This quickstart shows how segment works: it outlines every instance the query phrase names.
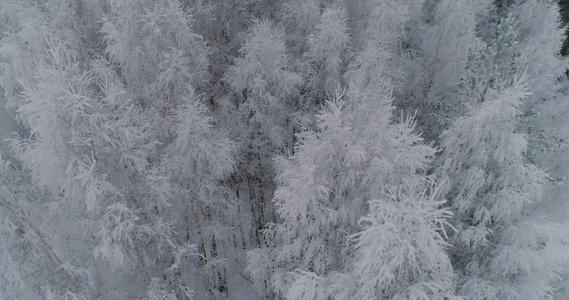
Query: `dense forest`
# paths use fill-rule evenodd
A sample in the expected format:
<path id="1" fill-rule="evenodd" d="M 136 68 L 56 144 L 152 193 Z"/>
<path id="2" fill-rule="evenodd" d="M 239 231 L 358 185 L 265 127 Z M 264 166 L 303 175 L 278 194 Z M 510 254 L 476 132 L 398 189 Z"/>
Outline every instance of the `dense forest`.
<path id="1" fill-rule="evenodd" d="M 497 299 L 512 300 L 569 299 L 569 93 L 563 17 L 569 20 L 569 1 L 533 0 L 0 0 L 0 299 L 245 299 L 337 300 L 358 299 Z"/>

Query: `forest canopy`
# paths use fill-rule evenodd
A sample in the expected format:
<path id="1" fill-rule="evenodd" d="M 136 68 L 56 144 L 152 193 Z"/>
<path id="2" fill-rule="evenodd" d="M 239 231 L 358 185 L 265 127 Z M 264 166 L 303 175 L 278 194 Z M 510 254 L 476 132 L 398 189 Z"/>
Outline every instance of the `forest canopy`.
<path id="1" fill-rule="evenodd" d="M 0 299 L 270 299 L 315 300 L 384 299 L 502 299 L 506 300 L 569 299 L 569 147 L 569 83 L 565 21 L 569 21 L 569 1 L 539 0 L 107 0 L 0 0 L 0 241 Z"/>

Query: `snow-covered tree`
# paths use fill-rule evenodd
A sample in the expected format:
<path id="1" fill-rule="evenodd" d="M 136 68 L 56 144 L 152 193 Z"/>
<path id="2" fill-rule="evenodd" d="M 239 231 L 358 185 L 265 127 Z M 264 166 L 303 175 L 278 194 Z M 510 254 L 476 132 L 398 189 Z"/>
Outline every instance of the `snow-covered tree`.
<path id="1" fill-rule="evenodd" d="M 465 94 L 457 96 L 466 100 L 472 107 L 468 118 L 474 118 L 470 122 L 479 122 L 485 133 L 478 134 L 479 138 L 470 141 L 471 153 L 464 153 L 453 159 L 466 161 L 470 155 L 476 155 L 479 166 L 475 167 L 465 162 L 468 167 L 455 169 L 449 176 L 456 178 L 466 176 L 457 192 L 473 199 L 489 197 L 503 188 L 502 196 L 508 194 L 509 186 L 487 187 L 489 180 L 498 185 L 495 172 L 499 171 L 504 178 L 513 177 L 523 171 L 511 171 L 511 165 L 517 165 L 510 161 L 503 165 L 491 167 L 490 152 L 511 154 L 510 159 L 518 161 L 517 168 L 535 168 L 523 158 L 529 156 L 531 161 L 551 170 L 560 163 L 553 160 L 551 145 L 556 143 L 550 134 L 558 131 L 559 122 L 545 124 L 545 120 L 555 118 L 552 112 L 561 109 L 558 80 L 567 64 L 558 55 L 562 30 L 558 25 L 557 5 L 549 1 L 515 1 L 497 3 L 493 11 L 479 17 L 477 34 L 486 47 L 472 54 L 469 60 Z M 546 223 L 545 219 L 557 222 L 559 214 L 565 215 L 562 203 L 546 193 L 542 203 L 541 193 L 518 191 L 521 195 L 517 207 L 510 207 L 512 219 L 505 225 L 496 220 L 496 211 L 484 215 L 479 209 L 470 207 L 471 228 L 458 236 L 478 233 L 477 240 L 488 240 L 488 248 L 472 243 L 465 247 L 475 256 L 469 259 L 464 252 L 453 257 L 462 264 L 455 266 L 460 273 L 472 275 L 474 279 L 463 287 L 463 294 L 480 295 L 482 287 L 489 282 L 488 294 L 493 294 L 500 298 L 523 299 L 541 298 L 552 294 L 552 279 L 554 269 L 562 269 L 565 261 L 546 258 L 553 252 L 562 251 L 563 246 L 554 237 L 559 232 L 552 223 Z M 498 260 L 507 257 L 499 248 L 505 245 L 527 256 L 525 263 L 511 262 L 509 270 L 497 269 L 509 263 Z M 534 180 L 534 190 L 546 188 L 542 177 L 539 181 L 539 172 L 533 174 L 528 171 L 525 179 L 506 179 L 531 187 L 527 180 Z M 478 272 L 507 277 L 508 272 L 516 272 L 516 278 L 509 288 L 494 277 L 477 278 Z M 490 129 L 490 118 L 501 119 L 500 129 Z M 526 74 L 526 87 L 515 80 L 522 71 Z M 459 125 L 472 136 L 473 123 Z M 488 228 L 472 224 L 488 223 L 499 228 Z M 518 132 L 528 132 L 529 145 Z M 447 147 L 455 143 L 447 137 L 445 142 Z M 531 233 L 522 238 L 518 235 L 524 231 Z M 490 252 L 487 258 L 478 257 L 485 252 Z M 536 277 L 527 279 L 526 271 Z M 485 143 L 486 150 L 480 150 L 481 143 Z M 466 121 L 461 118 L 453 126 Z M 454 144 L 452 149 L 465 148 Z M 502 132 L 503 137 L 498 139 L 497 132 Z M 551 207 L 557 207 L 557 212 L 552 213 Z M 487 210 L 491 204 L 482 204 Z M 455 135 L 458 129 L 449 130 Z M 528 285 L 525 280 L 530 280 L 533 285 Z M 518 139 L 515 143 L 506 139 Z M 535 204 L 519 204 L 530 201 Z M 472 271 L 473 265 L 480 269 Z M 515 268 L 524 268 L 523 273 Z M 494 116 L 483 116 L 492 112 Z M 525 288 L 531 289 L 531 293 L 526 292 Z M 499 246 L 491 243 L 505 243 Z M 527 179 L 534 176 L 538 179 Z M 491 258 L 494 262 L 489 266 Z M 464 221 L 464 216 L 458 219 Z"/>
<path id="2" fill-rule="evenodd" d="M 532 215 L 541 215 L 554 222 L 556 230 L 548 229 L 550 237 L 547 243 L 544 256 L 548 265 L 552 265 L 562 273 L 560 282 L 556 283 L 553 298 L 560 299 L 567 298 L 569 294 L 566 288 L 568 275 L 568 258 L 563 254 L 568 251 L 565 242 L 567 235 L 565 228 L 569 206 L 566 197 L 567 191 L 562 183 L 565 176 L 565 166 L 567 159 L 564 153 L 567 125 L 564 121 L 566 113 L 566 91 L 567 81 L 564 73 L 568 67 L 566 58 L 561 57 L 559 51 L 563 37 L 563 29 L 560 25 L 559 14 L 559 9 L 557 1 L 522 1 L 511 7 L 510 12 L 519 22 L 517 26 L 517 45 L 519 49 L 519 65 L 525 66 L 525 70 L 530 78 L 529 82 L 530 88 L 534 95 L 530 96 L 523 107 L 524 115 L 522 119 L 524 131 L 528 134 L 528 156 L 534 163 L 547 170 L 551 177 L 544 195 L 544 201 L 540 206 L 533 209 Z"/>
<path id="3" fill-rule="evenodd" d="M 58 231 L 56 237 L 63 238 L 67 236 L 79 238 L 86 229 L 91 239 L 95 233 L 103 242 L 95 250 L 91 244 L 87 249 L 109 259 L 120 266 L 136 251 L 132 242 L 133 236 L 114 236 L 112 246 L 104 243 L 112 237 L 104 235 L 110 214 L 99 215 L 103 206 L 116 207 L 122 196 L 121 184 L 128 184 L 123 174 L 117 175 L 111 168 L 122 166 L 124 170 L 133 165 L 143 168 L 142 163 L 145 159 L 135 150 L 145 126 L 137 111 L 121 96 L 122 90 L 107 77 L 83 69 L 75 59 L 76 55 L 61 42 L 47 41 L 46 53 L 36 65 L 30 85 L 23 87 L 22 104 L 17 109 L 18 117 L 29 130 L 29 136 L 21 136 L 12 143 L 17 156 L 29 169 L 33 179 L 41 188 L 45 188 L 54 196 L 47 214 L 45 226 L 57 220 L 62 221 L 53 224 Z M 129 232 L 137 236 L 148 229 L 144 226 L 130 226 Z M 100 215 L 103 229 L 99 229 L 97 219 Z M 82 219 L 88 214 L 94 219 Z M 108 249 L 114 249 L 111 256 Z"/>
<path id="4" fill-rule="evenodd" d="M 254 299 L 254 285 L 261 299 L 520 299 L 569 298 L 569 257 L 567 253 L 569 208 L 563 183 L 567 168 L 566 145 L 567 80 L 563 77 L 568 61 L 558 56 L 562 37 L 557 0 L 367 0 L 359 1 L 337 0 L 0 0 L 0 105 L 8 108 L 0 112 L 0 247 L 0 298 L 91 299 Z"/>
<path id="5" fill-rule="evenodd" d="M 44 297 L 48 294 L 59 296 L 65 296 L 71 299 L 81 299 L 93 291 L 93 283 L 92 270 L 96 268 L 91 255 L 84 256 L 85 252 L 74 253 L 75 249 L 82 249 L 72 242 L 68 235 L 67 240 L 62 240 L 59 235 L 64 227 L 51 219 L 52 214 L 46 214 L 42 206 L 49 205 L 50 195 L 35 186 L 25 170 L 16 159 L 3 156 L 1 161 L 0 178 L 0 215 L 2 219 L 0 226 L 0 235 L 3 241 L 0 251 L 2 274 L 0 278 L 0 289 L 4 298 L 9 299 L 34 298 Z"/>
<path id="6" fill-rule="evenodd" d="M 304 97 L 311 99 L 318 106 L 323 103 L 326 98 L 331 96 L 338 90 L 343 88 L 343 75 L 347 66 L 347 62 L 350 38 L 348 33 L 347 20 L 347 13 L 341 8 L 332 6 L 324 10 L 319 22 L 315 27 L 314 32 L 308 36 L 308 51 L 306 55 L 308 86 L 307 90 L 311 92 Z"/>
<path id="7" fill-rule="evenodd" d="M 43 53 L 44 43 L 44 39 L 48 37 L 55 37 L 54 30 L 50 26 L 47 13 L 43 11 L 40 5 L 35 5 L 29 1 L 20 1 L 2 0 L 0 10 L 2 35 L 0 37 L 1 44 L 0 51 L 1 62 L 0 67 L 0 81 L 3 91 L 3 95 L 6 100 L 8 106 L 12 108 L 19 103 L 19 94 L 22 90 L 21 83 L 30 83 L 32 75 L 29 71 L 33 66 L 33 63 L 40 58 Z"/>
<path id="8" fill-rule="evenodd" d="M 238 58 L 227 74 L 226 79 L 234 90 L 238 93 L 237 98 L 238 106 L 244 119 L 251 128 L 255 143 L 266 144 L 263 150 L 271 150 L 282 151 L 289 148 L 291 140 L 289 127 L 293 120 L 289 116 L 293 107 L 299 105 L 295 102 L 297 90 L 301 80 L 300 76 L 292 70 L 289 58 L 286 52 L 284 41 L 284 32 L 274 26 L 269 20 L 258 20 L 250 31 L 244 46 L 241 50 L 242 57 Z M 266 141 L 258 140 L 262 138 Z"/>
<path id="9" fill-rule="evenodd" d="M 271 224 L 265 231 L 266 236 L 275 246 L 249 252 L 249 272 L 260 293 L 264 295 L 275 295 L 289 299 L 350 299 L 357 293 L 358 297 L 392 297 L 405 294 L 420 299 L 420 295 L 452 296 L 452 270 L 445 252 L 445 243 L 438 231 L 448 218 L 448 212 L 436 206 L 440 204 L 435 190 L 428 191 L 427 178 L 424 173 L 434 155 L 434 149 L 422 143 L 420 136 L 414 132 L 414 121 L 410 117 L 395 123 L 392 91 L 399 69 L 389 65 L 392 54 L 373 33 L 362 52 L 357 55 L 347 74 L 348 89 L 345 95 L 337 94 L 317 116 L 317 131 L 308 130 L 298 135 L 298 143 L 291 158 L 282 157 L 277 160 L 277 188 L 274 198 L 275 208 L 281 219 L 281 223 Z M 386 246 L 371 233 L 384 223 L 395 224 Z M 381 280 L 372 274 L 391 258 L 402 263 L 389 271 L 389 278 Z M 414 235 L 427 237 L 432 249 L 406 248 L 403 241 L 410 242 Z M 413 220 L 402 219 L 394 207 L 408 209 L 403 213 L 418 217 Z M 388 21 L 398 17 L 390 15 L 377 23 L 387 26 L 394 25 Z M 390 247 L 400 249 L 399 257 L 391 257 Z M 375 257 L 368 255 L 376 249 L 383 255 Z M 434 265 L 438 270 L 432 276 L 427 274 Z M 415 251 L 422 252 L 415 257 L 404 257 Z M 406 282 L 389 289 L 399 279 Z M 390 32 L 386 28 L 375 29 Z"/>
<path id="10" fill-rule="evenodd" d="M 163 157 L 164 174 L 168 179 L 170 185 L 168 207 L 164 207 L 159 213 L 172 220 L 175 231 L 176 247 L 175 262 L 166 271 L 171 277 L 170 282 L 175 282 L 179 285 L 188 285 L 187 280 L 197 275 L 204 278 L 204 284 L 211 298 L 227 294 L 227 277 L 233 274 L 238 267 L 236 249 L 249 234 L 246 230 L 248 226 L 245 221 L 249 218 L 241 204 L 231 200 L 229 190 L 220 184 L 234 171 L 234 161 L 235 145 L 224 135 L 216 131 L 212 118 L 208 116 L 203 99 L 190 90 L 181 100 L 182 104 L 176 113 L 174 131 L 176 137 Z M 209 297 L 203 291 L 196 291 L 195 296 L 199 298 Z M 194 254 L 194 260 L 181 259 L 188 254 Z"/>
<path id="11" fill-rule="evenodd" d="M 445 278 L 444 283 L 438 282 L 436 294 L 452 293 L 451 280 L 452 272 L 444 251 L 444 242 L 437 233 L 438 226 L 437 221 L 444 223 L 445 213 L 434 208 L 438 203 L 435 196 L 421 202 L 421 193 L 426 186 L 425 178 L 417 172 L 427 167 L 428 160 L 434 153 L 432 148 L 420 144 L 421 139 L 413 133 L 413 123 L 391 124 L 382 124 L 375 118 L 382 115 L 389 116 L 391 112 L 368 111 L 371 106 L 360 106 L 362 102 L 354 101 L 363 110 L 367 109 L 368 123 L 362 123 L 363 111 L 356 115 L 341 101 L 328 103 L 328 108 L 318 116 L 318 133 L 308 131 L 299 136 L 300 143 L 291 159 L 279 159 L 277 180 L 279 187 L 275 194 L 275 206 L 283 222 L 267 229 L 266 233 L 275 243 L 276 248 L 259 249 L 249 253 L 251 275 L 260 290 L 268 288 L 289 299 L 312 299 L 313 295 L 320 295 L 318 299 L 350 299 L 355 291 L 364 286 L 385 289 L 395 282 L 387 280 L 375 283 L 375 277 L 368 277 L 364 266 L 380 261 L 367 261 L 366 253 L 383 246 L 367 232 L 375 230 L 370 224 L 380 225 L 385 216 L 380 214 L 396 205 L 408 206 L 408 213 L 424 217 L 419 235 L 432 237 L 435 244 L 431 250 L 421 249 L 428 253 L 418 258 L 416 264 L 402 264 L 410 273 L 427 271 L 417 266 L 427 266 L 426 262 L 420 261 L 435 258 L 434 264 L 440 264 L 441 270 L 437 278 Z M 401 234 L 407 234 L 403 229 L 415 226 L 412 221 L 388 214 L 396 228 Z M 400 203 L 387 201 L 390 189 L 404 199 Z M 403 278 L 408 271 L 399 270 L 390 275 L 394 280 Z M 364 230 L 361 234 L 357 223 L 371 206 L 370 216 L 361 220 Z M 389 242 L 391 247 L 405 236 L 397 236 Z M 349 246 L 353 234 L 357 245 L 356 251 Z M 423 213 L 431 207 L 434 219 Z M 374 293 L 373 289 L 362 291 L 362 297 L 368 292 L 371 297 Z M 410 280 L 410 285 L 422 283 L 417 276 L 416 281 Z M 388 92 L 383 100 L 390 101 Z M 411 184 L 406 183 L 407 179 L 416 181 Z M 402 257 L 397 257 L 403 261 L 408 261 Z M 421 269 L 411 270 L 406 267 Z"/>
<path id="12" fill-rule="evenodd" d="M 106 51 L 109 55 L 113 63 L 120 65 L 121 77 L 125 80 L 127 88 L 142 99 L 136 99 L 151 107 L 162 110 L 167 113 L 175 108 L 180 95 L 184 93 L 188 83 L 202 91 L 208 79 L 207 67 L 208 67 L 207 49 L 201 37 L 192 31 L 192 15 L 183 10 L 179 0 L 151 1 L 112 0 L 111 5 L 112 17 L 103 24 L 102 32 L 107 43 Z"/>
<path id="13" fill-rule="evenodd" d="M 291 152 L 293 141 L 293 131 L 299 120 L 296 108 L 300 105 L 298 101 L 298 89 L 301 82 L 301 76 L 292 70 L 291 63 L 286 50 L 283 31 L 273 25 L 271 21 L 265 20 L 258 20 L 248 33 L 247 38 L 241 52 L 241 57 L 237 58 L 234 65 L 229 70 L 225 79 L 236 93 L 236 103 L 242 126 L 239 136 L 242 140 L 243 165 L 254 221 L 256 241 L 260 245 L 261 237 L 258 231 L 271 219 L 270 204 L 266 199 L 271 195 L 266 195 L 267 191 L 271 192 L 272 180 L 272 158 L 278 153 Z"/>
<path id="14" fill-rule="evenodd" d="M 487 15 L 491 8 L 491 1 L 442 1 L 434 0 L 425 2 L 422 20 L 424 24 L 419 38 L 417 52 L 414 64 L 409 64 L 407 71 L 410 75 L 407 82 L 410 86 L 403 94 L 404 98 L 399 101 L 398 105 L 417 112 L 418 123 L 428 139 L 436 140 L 452 119 L 464 113 L 464 96 L 472 92 L 468 83 L 475 71 L 471 66 L 473 56 L 484 49 L 485 45 L 477 35 L 477 27 L 482 15 Z"/>
<path id="15" fill-rule="evenodd" d="M 554 276 L 553 268 L 544 261 L 543 250 L 549 239 L 547 222 L 534 210 L 542 198 L 547 175 L 525 159 L 524 154 L 527 148 L 526 136 L 516 131 L 522 101 L 529 94 L 522 75 L 502 91 L 489 90 L 485 101 L 472 107 L 469 114 L 456 120 L 444 136 L 444 166 L 440 169 L 449 184 L 448 196 L 452 208 L 457 214 L 455 225 L 459 231 L 451 240 L 453 244 L 452 259 L 459 276 L 459 293 L 469 298 L 530 299 L 543 299 L 552 293 L 550 283 Z"/>
<path id="16" fill-rule="evenodd" d="M 131 187 L 130 193 L 148 201 L 138 213 L 141 220 L 164 219 L 164 228 L 170 230 L 172 248 L 164 254 L 160 248 L 141 260 L 150 270 L 144 281 L 162 278 L 178 296 L 186 294 L 188 290 L 195 289 L 195 297 L 202 298 L 227 294 L 228 265 L 235 269 L 234 245 L 243 238 L 233 231 L 241 218 L 236 217 L 239 204 L 230 201 L 230 192 L 221 186 L 221 181 L 226 179 L 233 170 L 233 144 L 213 126 L 214 121 L 208 114 L 203 98 L 195 93 L 207 92 L 209 79 L 207 49 L 202 37 L 192 32 L 193 18 L 179 1 L 112 1 L 112 8 L 114 15 L 103 27 L 108 46 L 106 50 L 111 60 L 120 67 L 120 76 L 126 83 L 126 89 L 144 111 L 145 117 L 153 126 L 147 130 L 149 137 L 149 148 L 142 150 L 148 160 L 145 164 L 147 176 L 135 176 L 140 188 Z M 188 280 L 198 275 L 204 279 L 191 284 Z M 149 188 L 153 190 L 155 194 L 137 195 Z M 194 258 L 184 260 L 188 255 Z"/>
<path id="17" fill-rule="evenodd" d="M 445 226 L 448 230 L 448 222 L 453 214 L 448 210 L 440 207 L 446 202 L 440 199 L 440 188 L 433 183 L 423 190 L 416 190 L 412 187 L 404 193 L 413 183 L 406 183 L 404 187 L 388 190 L 378 199 L 370 201 L 370 213 L 358 222 L 364 229 L 355 235 L 355 262 L 353 272 L 357 279 L 355 294 L 358 299 L 377 299 L 381 298 L 398 299 L 459 299 L 454 295 L 453 286 L 452 266 L 446 252 L 448 245 L 445 241 L 446 235 Z"/>
<path id="18" fill-rule="evenodd" d="M 321 0 L 289 0 L 284 2 L 279 15 L 279 22 L 284 27 L 287 34 L 285 36 L 287 47 L 293 58 L 298 59 L 302 57 L 308 50 L 307 37 L 312 34 L 320 20 L 321 16 Z"/>
<path id="19" fill-rule="evenodd" d="M 221 287 L 226 290 L 224 264 L 218 253 L 229 253 L 207 223 L 198 228 L 180 213 L 186 211 L 181 203 L 191 203 L 186 207 L 202 207 L 193 211 L 204 215 L 214 223 L 228 219 L 211 210 L 212 204 L 199 204 L 214 199 L 228 199 L 227 193 L 214 187 L 232 171 L 231 143 L 216 136 L 211 125 L 197 126 L 213 122 L 195 96 L 183 96 L 194 91 L 187 84 L 204 84 L 205 48 L 196 35 L 179 27 L 184 23 L 189 30 L 189 20 L 178 3 L 172 1 L 149 10 L 145 6 L 139 15 L 134 14 L 135 24 L 145 20 L 149 23 L 140 34 L 151 33 L 155 37 L 142 36 L 142 45 L 135 45 L 137 35 L 130 35 L 125 28 L 132 24 L 107 21 L 103 31 L 109 43 L 108 51 L 111 63 L 99 57 L 86 62 L 62 41 L 50 40 L 43 44 L 45 54 L 33 62 L 33 73 L 29 80 L 22 80 L 21 104 L 16 106 L 19 118 L 32 134 L 26 133 L 13 143 L 19 157 L 30 170 L 33 179 L 42 188 L 46 188 L 56 197 L 52 203 L 49 218 L 60 218 L 63 224 L 77 224 L 73 232 L 58 231 L 60 237 L 85 232 L 94 243 L 80 254 L 92 252 L 120 270 L 139 270 L 130 279 L 143 284 L 164 276 L 179 273 L 179 269 L 171 267 L 170 257 L 177 265 L 195 262 L 195 267 L 182 275 L 174 276 L 166 282 L 178 295 L 186 295 L 194 287 L 203 296 L 206 290 L 215 295 Z M 199 172 L 203 176 L 187 178 L 181 183 L 184 172 L 174 172 L 173 162 L 179 162 L 190 150 L 197 151 L 195 162 L 201 164 Z M 208 148 L 204 143 L 184 143 L 180 136 L 189 139 L 186 127 L 196 127 L 203 130 L 195 133 L 195 138 L 220 143 Z M 200 186 L 193 200 L 184 201 L 184 194 L 178 190 Z M 188 286 L 186 279 L 201 272 L 207 280 Z M 130 3 L 113 1 L 112 7 L 117 13 Z M 217 159 L 197 150 L 199 146 L 219 154 Z M 137 48 L 138 58 L 116 45 Z M 193 118 L 183 119 L 174 117 L 192 109 Z M 182 36 L 171 33 L 168 29 L 182 30 Z M 132 67 L 141 67 L 141 63 L 150 68 L 133 71 Z M 171 132 L 159 132 L 170 123 Z M 191 262 L 181 259 L 188 255 L 195 257 Z M 207 162 L 208 158 L 218 161 L 217 165 Z M 178 153 L 161 150 L 178 148 Z M 176 209 L 168 210 L 172 202 L 176 203 Z M 164 142 L 171 142 L 172 147 L 164 147 Z M 169 163 L 162 163 L 161 158 L 167 158 Z M 161 24 L 166 20 L 177 24 Z M 194 244 L 201 245 L 200 249 L 194 249 Z M 149 101 L 156 96 L 160 101 Z M 203 249 L 212 244 L 214 249 Z M 157 137 L 162 139 L 162 144 L 156 141 Z M 132 25 L 132 30 L 141 28 Z M 21 67 L 12 62 L 12 67 Z M 232 244 L 224 239 L 225 245 Z M 177 50 L 173 46 L 184 47 Z"/>

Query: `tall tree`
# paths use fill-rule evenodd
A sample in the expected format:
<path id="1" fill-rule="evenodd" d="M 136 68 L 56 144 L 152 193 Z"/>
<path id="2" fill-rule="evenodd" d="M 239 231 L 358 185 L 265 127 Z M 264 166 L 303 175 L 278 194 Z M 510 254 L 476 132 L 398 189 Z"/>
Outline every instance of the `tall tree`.
<path id="1" fill-rule="evenodd" d="M 421 198 L 428 184 L 424 172 L 434 154 L 434 149 L 421 143 L 422 139 L 414 131 L 414 123 L 411 117 L 400 123 L 394 121 L 392 90 L 399 70 L 394 66 L 388 67 L 392 56 L 387 45 L 383 45 L 383 37 L 371 33 L 379 32 L 391 33 L 389 26 L 400 26 L 405 16 L 383 15 L 388 20 L 378 20 L 370 30 L 369 39 L 363 51 L 357 55 L 347 74 L 348 89 L 345 95 L 337 95 L 317 116 L 317 131 L 308 130 L 298 135 L 298 143 L 291 158 L 282 157 L 277 162 L 277 189 L 273 200 L 282 222 L 269 225 L 265 233 L 274 246 L 249 252 L 249 273 L 262 296 L 274 295 L 290 299 L 349 299 L 356 294 L 360 297 L 393 297 L 406 294 L 413 295 L 428 294 L 452 296 L 452 273 L 448 259 L 444 251 L 445 243 L 437 231 L 448 216 L 448 212 L 434 207 L 439 203 L 434 190 L 432 197 Z M 430 237 L 433 248 L 406 250 L 400 241 L 413 239 L 405 234 L 415 221 L 423 225 L 417 234 Z M 385 245 L 371 233 L 384 223 L 394 224 L 393 231 Z M 399 266 L 388 270 L 387 279 L 378 279 L 374 274 L 389 258 L 401 262 Z M 420 216 L 420 221 L 401 220 L 393 207 L 406 208 L 405 213 Z M 420 266 L 426 267 L 432 258 L 440 271 L 431 279 Z M 389 248 L 401 246 L 400 256 L 392 257 Z M 416 251 L 423 253 L 415 258 L 403 258 L 407 254 Z M 405 284 L 389 289 L 398 279 L 407 280 Z M 379 248 L 377 257 L 368 254 Z M 413 203 L 425 199 L 424 205 Z M 443 277 L 445 282 L 432 282 Z"/>
<path id="2" fill-rule="evenodd" d="M 254 218 L 254 224 L 256 241 L 260 246 L 262 237 L 259 232 L 272 218 L 271 205 L 267 200 L 272 192 L 272 159 L 276 153 L 292 152 L 293 132 L 299 121 L 297 112 L 298 102 L 298 89 L 302 79 L 299 74 L 292 71 L 291 62 L 286 50 L 283 31 L 277 28 L 269 20 L 257 20 L 255 25 L 250 29 L 245 43 L 241 51 L 242 57 L 237 58 L 234 65 L 230 69 L 225 79 L 236 93 L 236 101 L 242 126 L 239 134 L 242 141 L 243 165 L 251 208 Z"/>
<path id="3" fill-rule="evenodd" d="M 320 20 L 321 14 L 321 10 L 322 0 L 310 0 L 306 1 L 298 0 L 289 0 L 284 2 L 281 10 L 278 16 L 279 22 L 284 27 L 287 34 L 285 36 L 287 48 L 294 59 L 300 59 L 308 50 L 307 38 L 314 30 Z"/>
<path id="4" fill-rule="evenodd" d="M 445 228 L 449 228 L 449 220 L 452 214 L 449 210 L 441 207 L 446 201 L 440 199 L 440 188 L 432 183 L 420 190 L 414 190 L 416 183 L 407 182 L 394 190 L 386 190 L 380 199 L 370 200 L 370 213 L 358 222 L 364 229 L 355 235 L 355 260 L 353 272 L 357 279 L 355 293 L 356 297 L 362 299 L 388 298 L 394 299 L 461 299 L 454 294 L 452 267 L 446 251 L 448 245 L 445 241 L 446 236 Z M 344 295 L 339 299 L 351 299 L 354 295 Z"/>
<path id="5" fill-rule="evenodd" d="M 415 63 L 410 65 L 408 83 L 412 86 L 403 93 L 404 97 L 397 103 L 402 107 L 416 111 L 419 126 L 425 133 L 425 137 L 436 142 L 443 130 L 447 128 L 454 118 L 465 113 L 465 96 L 472 92 L 468 86 L 472 76 L 476 69 L 471 60 L 473 56 L 484 49 L 485 45 L 477 34 L 477 27 L 481 21 L 481 16 L 488 14 L 491 8 L 491 1 L 441 1 L 435 0 L 424 2 L 425 11 L 422 17 L 423 27 L 419 31 L 421 35 L 418 42 Z"/>
<path id="6" fill-rule="evenodd" d="M 420 0 L 412 1 L 378 0 L 353 1 L 337 0 L 164 0 L 0 0 L 0 103 L 9 108 L 0 114 L 0 138 L 12 138 L 1 143 L 0 188 L 0 298 L 254 299 L 254 285 L 262 298 L 315 299 L 443 299 L 470 298 L 519 299 L 568 298 L 569 267 L 566 188 L 561 184 L 567 172 L 565 119 L 567 82 L 562 76 L 568 64 L 558 53 L 564 29 L 560 27 L 558 6 L 555 0 Z"/>
<path id="7" fill-rule="evenodd" d="M 169 190 L 168 205 L 158 212 L 172 220 L 177 247 L 174 253 L 174 262 L 165 272 L 169 277 L 170 286 L 189 286 L 190 279 L 196 276 L 204 278 L 203 283 L 208 293 L 198 290 L 198 286 L 191 287 L 196 290 L 195 297 L 200 298 L 226 296 L 228 292 L 227 279 L 239 270 L 243 263 L 239 264 L 237 251 L 248 237 L 247 208 L 233 199 L 232 193 L 221 184 L 234 170 L 236 145 L 228 139 L 225 133 L 218 132 L 214 126 L 214 119 L 209 116 L 203 99 L 190 90 L 181 99 L 181 105 L 176 112 L 174 131 L 176 137 L 162 158 L 163 164 L 162 174 L 168 179 Z M 195 259 L 182 259 L 187 255 L 193 255 Z"/>
<path id="8" fill-rule="evenodd" d="M 516 132 L 520 111 L 521 101 L 529 94 L 523 77 L 519 77 L 510 85 L 506 85 L 502 91 L 489 90 L 484 102 L 475 105 L 467 116 L 457 119 L 444 135 L 444 155 L 445 163 L 441 170 L 449 188 L 448 195 L 451 206 L 457 215 L 455 225 L 459 231 L 452 239 L 453 246 L 451 254 L 456 269 L 459 275 L 459 291 L 461 295 L 471 298 L 529 299 L 542 299 L 551 293 L 551 281 L 554 277 L 553 267 L 544 262 L 543 249 L 548 240 L 547 223 L 532 212 L 542 199 L 547 175 L 523 158 L 528 144 L 523 134 Z"/>
<path id="9" fill-rule="evenodd" d="M 195 290 L 195 296 L 199 298 L 227 295 L 227 279 L 229 275 L 226 255 L 233 255 L 232 249 L 237 240 L 232 221 L 240 219 L 227 216 L 237 204 L 230 201 L 231 196 L 220 184 L 233 170 L 233 144 L 224 135 L 218 133 L 198 93 L 207 92 L 209 79 L 208 66 L 208 50 L 201 36 L 194 33 L 192 29 L 193 16 L 183 9 L 182 4 L 176 0 L 163 2 L 157 1 L 111 1 L 111 7 L 114 14 L 103 26 L 102 30 L 108 43 L 106 51 L 110 56 L 111 61 L 119 66 L 121 79 L 126 83 L 126 88 L 139 108 L 144 110 L 145 117 L 152 127 L 145 131 L 149 137 L 148 147 L 140 150 L 145 155 L 144 172 L 133 175 L 134 182 L 130 185 L 129 192 L 136 201 L 127 205 L 143 206 L 139 216 L 141 221 L 164 220 L 163 224 L 171 233 L 171 247 L 166 256 L 160 251 L 147 254 L 140 262 L 150 270 L 144 281 L 148 284 L 154 278 L 159 278 L 159 286 L 169 287 L 177 297 L 190 297 L 189 290 Z M 205 280 L 189 284 L 189 278 L 199 275 Z M 189 255 L 194 259 L 182 260 Z"/>
<path id="10" fill-rule="evenodd" d="M 350 37 L 348 33 L 347 20 L 347 15 L 343 8 L 331 6 L 323 11 L 320 21 L 316 26 L 314 32 L 308 36 L 308 51 L 306 54 L 306 60 L 308 71 L 308 90 L 310 94 L 305 96 L 314 101 L 317 107 L 323 103 L 326 98 L 334 94 L 337 90 L 342 89 L 345 84 L 343 81 L 343 76 L 347 66 L 347 61 L 349 50 Z"/>

